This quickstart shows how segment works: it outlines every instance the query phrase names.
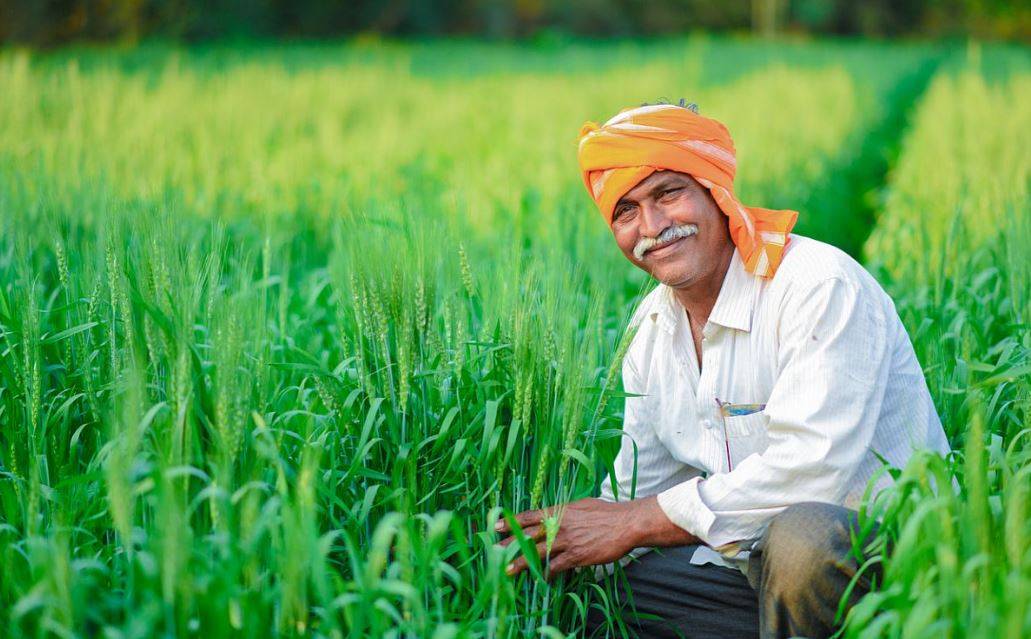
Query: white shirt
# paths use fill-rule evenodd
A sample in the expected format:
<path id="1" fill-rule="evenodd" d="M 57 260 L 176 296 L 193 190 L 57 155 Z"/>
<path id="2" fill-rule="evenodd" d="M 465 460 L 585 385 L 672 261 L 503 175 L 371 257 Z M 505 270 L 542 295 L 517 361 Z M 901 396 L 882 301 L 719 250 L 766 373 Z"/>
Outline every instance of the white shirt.
<path id="1" fill-rule="evenodd" d="M 635 499 L 658 494 L 658 503 L 670 520 L 728 556 L 741 569 L 748 554 L 737 551 L 760 537 L 771 518 L 791 504 L 806 501 L 828 502 L 856 509 L 871 477 L 882 466 L 878 454 L 895 467 L 903 467 L 915 448 L 929 448 L 945 454 L 949 446 L 911 343 L 890 297 L 861 265 L 837 247 L 793 233 L 774 278 L 762 279 L 746 272 L 737 249 L 702 334 L 702 365 L 700 373 L 686 311 L 666 285 L 660 285 L 640 303 L 629 326 L 639 327 L 623 360 L 624 391 L 641 396 L 626 398 L 622 444 L 614 463 L 620 501 L 631 498 L 635 442 L 637 451 Z M 763 410 L 742 416 L 723 416 L 715 399 L 736 404 L 766 404 Z M 701 547 L 692 563 L 723 563 L 717 553 Z M 615 501 L 611 477 L 605 477 L 600 498 Z M 877 491 L 892 481 L 886 472 L 877 480 Z"/>

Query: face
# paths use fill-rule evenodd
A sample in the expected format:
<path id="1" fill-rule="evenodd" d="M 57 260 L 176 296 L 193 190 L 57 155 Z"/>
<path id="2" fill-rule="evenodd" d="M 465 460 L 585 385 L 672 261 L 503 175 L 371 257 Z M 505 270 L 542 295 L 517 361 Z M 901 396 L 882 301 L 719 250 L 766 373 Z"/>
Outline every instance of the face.
<path id="1" fill-rule="evenodd" d="M 615 206 L 611 228 L 617 243 L 627 259 L 660 281 L 676 289 L 688 287 L 713 275 L 733 252 L 727 218 L 717 206 L 709 191 L 688 174 L 665 170 L 655 172 L 624 195 Z"/>

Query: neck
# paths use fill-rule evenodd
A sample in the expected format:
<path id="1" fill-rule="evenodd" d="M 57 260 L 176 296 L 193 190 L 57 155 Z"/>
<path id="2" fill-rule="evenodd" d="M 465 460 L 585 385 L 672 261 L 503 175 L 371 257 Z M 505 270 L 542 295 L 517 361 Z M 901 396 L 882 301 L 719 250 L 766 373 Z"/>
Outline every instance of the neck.
<path id="1" fill-rule="evenodd" d="M 715 304 L 732 260 L 735 246 L 729 242 L 719 256 L 717 267 L 707 275 L 682 286 L 673 288 L 673 295 L 686 310 L 692 323 L 700 326 L 705 324 Z"/>

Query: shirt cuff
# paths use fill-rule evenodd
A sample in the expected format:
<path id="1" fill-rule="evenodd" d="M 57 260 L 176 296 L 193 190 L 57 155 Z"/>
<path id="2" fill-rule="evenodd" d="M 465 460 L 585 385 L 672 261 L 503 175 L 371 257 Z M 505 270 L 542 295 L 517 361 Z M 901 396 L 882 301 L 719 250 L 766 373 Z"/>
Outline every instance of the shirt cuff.
<path id="1" fill-rule="evenodd" d="M 702 542 L 710 546 L 709 533 L 715 521 L 715 515 L 703 501 L 699 493 L 699 484 L 705 480 L 701 477 L 695 477 L 659 493 L 657 499 L 659 506 L 673 523 L 694 535 Z"/>

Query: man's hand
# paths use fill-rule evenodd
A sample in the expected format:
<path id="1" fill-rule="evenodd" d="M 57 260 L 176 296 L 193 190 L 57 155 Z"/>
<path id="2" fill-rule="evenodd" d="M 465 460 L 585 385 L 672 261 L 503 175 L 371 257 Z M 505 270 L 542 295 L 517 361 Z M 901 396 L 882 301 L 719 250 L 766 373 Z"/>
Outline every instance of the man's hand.
<path id="1" fill-rule="evenodd" d="M 697 537 L 672 523 L 658 505 L 656 497 L 652 497 L 624 502 L 612 502 L 590 498 L 544 509 L 521 512 L 514 517 L 525 535 L 535 541 L 537 553 L 543 559 L 547 554 L 545 519 L 554 515 L 560 517 L 557 533 L 550 548 L 550 560 L 547 566 L 547 577 L 577 567 L 608 563 L 619 559 L 634 548 L 641 546 L 673 546 L 697 543 Z M 507 574 L 516 575 L 527 567 L 526 558 L 520 555 L 508 566 Z M 502 534 L 511 532 L 507 522 L 500 518 L 494 529 Z M 507 546 L 515 541 L 514 535 L 501 540 L 500 545 Z"/>

